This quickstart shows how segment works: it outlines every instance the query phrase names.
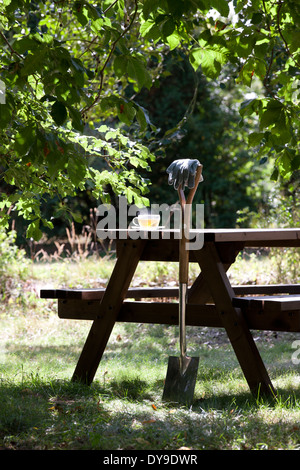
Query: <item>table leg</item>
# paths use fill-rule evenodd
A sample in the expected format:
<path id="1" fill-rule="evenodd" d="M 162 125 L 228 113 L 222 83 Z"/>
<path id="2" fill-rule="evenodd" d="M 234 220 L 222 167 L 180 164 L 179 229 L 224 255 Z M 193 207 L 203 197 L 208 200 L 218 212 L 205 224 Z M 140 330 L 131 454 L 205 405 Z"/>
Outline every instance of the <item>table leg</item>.
<path id="1" fill-rule="evenodd" d="M 251 391 L 255 394 L 259 392 L 265 394 L 274 394 L 275 392 L 267 371 L 244 318 L 240 310 L 232 306 L 232 299 L 234 293 L 227 276 L 224 266 L 214 243 L 211 242 L 204 245 L 203 249 L 195 253 L 202 272 L 203 276 L 209 287 L 220 317 L 236 355 L 242 369 Z"/>
<path id="2" fill-rule="evenodd" d="M 127 291 L 137 266 L 146 242 L 146 240 L 128 240 L 124 241 L 120 254 L 117 260 L 102 300 L 99 306 L 99 313 L 96 320 L 94 320 L 72 378 L 72 381 L 79 381 L 89 384 L 92 382 L 100 361 L 103 354 L 121 307 Z"/>

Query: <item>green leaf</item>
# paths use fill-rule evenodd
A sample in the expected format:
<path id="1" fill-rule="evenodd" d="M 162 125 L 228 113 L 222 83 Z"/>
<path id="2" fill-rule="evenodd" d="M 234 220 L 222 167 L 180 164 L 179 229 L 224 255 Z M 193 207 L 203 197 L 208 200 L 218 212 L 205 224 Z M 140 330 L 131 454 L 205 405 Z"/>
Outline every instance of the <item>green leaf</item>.
<path id="1" fill-rule="evenodd" d="M 249 145 L 252 147 L 254 147 L 260 144 L 264 137 L 264 133 L 263 133 L 254 132 L 250 134 L 248 138 Z"/>
<path id="2" fill-rule="evenodd" d="M 65 106 L 62 102 L 58 101 L 56 101 L 52 106 L 51 111 L 51 115 L 53 119 L 58 126 L 60 126 L 66 121 L 67 117 L 67 111 Z"/>
<path id="3" fill-rule="evenodd" d="M 277 181 L 279 176 L 279 172 L 277 168 L 275 168 L 270 178 L 273 181 Z"/>
<path id="4" fill-rule="evenodd" d="M 187 15 L 190 11 L 191 6 L 191 2 L 187 1 L 177 0 L 167 0 L 168 8 L 169 12 L 171 13 L 174 18 L 180 18 L 184 13 L 186 11 Z"/>
<path id="5" fill-rule="evenodd" d="M 145 0 L 141 3 L 143 4 L 142 9 L 143 7 L 143 13 L 145 18 L 148 19 L 152 12 L 155 12 L 158 7 L 159 7 L 160 1 L 161 0 Z"/>
<path id="6" fill-rule="evenodd" d="M 145 37 L 151 30 L 155 25 L 155 22 L 151 19 L 149 19 L 141 24 L 140 29 L 140 33 L 142 37 Z"/>
<path id="7" fill-rule="evenodd" d="M 125 75 L 127 71 L 128 57 L 129 56 L 124 55 L 120 55 L 116 57 L 114 61 L 114 70 L 118 78 L 119 77 L 120 78 Z"/>
<path id="8" fill-rule="evenodd" d="M 39 227 L 40 221 L 38 220 L 34 220 L 28 227 L 26 233 L 26 237 L 28 238 L 32 238 L 36 241 L 40 240 L 43 234 Z"/>
<path id="9" fill-rule="evenodd" d="M 53 223 L 50 221 L 43 218 L 41 220 L 44 226 L 48 228 L 53 229 L 54 227 Z"/>
<path id="10" fill-rule="evenodd" d="M 300 154 L 296 155 L 292 161 L 291 166 L 293 171 L 299 170 L 300 168 Z"/>
<path id="11" fill-rule="evenodd" d="M 227 17 L 229 14 L 229 2 L 226 0 L 210 0 L 209 5 L 210 3 L 210 7 L 215 9 L 220 12 L 221 15 L 225 17 Z"/>
<path id="12" fill-rule="evenodd" d="M 85 163 L 81 157 L 70 157 L 68 161 L 68 169 L 67 169 L 69 177 L 74 185 L 77 186 L 82 182 L 84 181 L 86 172 L 86 167 Z"/>
<path id="13" fill-rule="evenodd" d="M 278 164 L 278 168 L 280 173 L 283 177 L 290 177 L 291 173 L 291 166 L 293 155 L 291 155 L 289 151 L 286 148 L 282 153 L 279 160 Z"/>
<path id="14" fill-rule="evenodd" d="M 0 125 L 2 129 L 6 127 L 9 123 L 12 117 L 12 111 L 9 107 L 4 104 L 0 104 Z"/>
<path id="15" fill-rule="evenodd" d="M 256 99 L 249 99 L 242 102 L 239 111 L 240 115 L 243 117 L 246 115 L 250 115 L 254 113 L 254 112 L 258 113 L 262 106 L 263 102 L 263 100 L 261 100 L 254 98 Z"/>
<path id="16" fill-rule="evenodd" d="M 127 72 L 130 78 L 132 78 L 137 84 L 139 89 L 143 88 L 144 85 L 148 90 L 151 86 L 152 80 L 144 62 L 140 60 L 135 57 L 129 57 L 128 59 Z"/>
<path id="17" fill-rule="evenodd" d="M 265 59 L 267 52 L 268 49 L 270 45 L 270 41 L 269 38 L 266 38 L 260 41 L 257 41 L 255 45 L 254 46 L 255 55 L 263 60 Z"/>
<path id="18" fill-rule="evenodd" d="M 24 37 L 18 40 L 14 43 L 14 48 L 19 54 L 23 54 L 29 51 L 29 50 L 32 51 L 38 48 L 39 44 L 36 40 L 30 37 L 26 36 L 24 36 Z"/>
<path id="19" fill-rule="evenodd" d="M 260 12 L 255 12 L 254 14 L 253 12 L 252 19 L 252 23 L 256 25 L 260 23 L 263 19 L 263 14 Z"/>
<path id="20" fill-rule="evenodd" d="M 267 108 L 263 111 L 263 112 L 260 118 L 260 127 L 262 128 L 269 127 L 276 124 L 278 122 L 282 124 L 285 120 L 284 115 L 284 107 L 282 103 L 277 100 L 273 99 L 268 102 Z"/>
<path id="21" fill-rule="evenodd" d="M 81 132 L 83 132 L 84 126 L 82 119 L 81 113 L 75 108 L 71 106 L 69 106 L 68 109 L 69 115 L 72 121 L 72 124 L 73 128 Z"/>
<path id="22" fill-rule="evenodd" d="M 120 98 L 114 95 L 110 95 L 112 96 L 107 96 L 101 99 L 101 110 L 104 112 L 110 109 L 111 108 L 115 107 L 119 108 L 120 104 Z"/>
<path id="23" fill-rule="evenodd" d="M 31 53 L 27 55 L 24 61 L 23 67 L 21 69 L 21 76 L 24 76 L 31 75 L 37 72 L 41 72 L 41 71 L 44 67 L 44 61 L 46 52 L 44 48 L 40 48 L 35 51 L 35 54 Z"/>
<path id="24" fill-rule="evenodd" d="M 227 55 L 228 51 L 222 47 L 214 46 L 211 48 L 207 47 L 203 48 L 195 48 L 191 50 L 190 57 L 190 62 L 196 72 L 198 69 L 200 65 L 203 72 L 207 77 L 212 78 L 216 78 L 220 74 L 221 68 L 227 61 Z"/>
<path id="25" fill-rule="evenodd" d="M 121 121 L 130 126 L 132 123 L 136 114 L 136 111 L 133 104 L 129 102 L 123 101 L 124 102 L 120 102 L 120 105 L 118 111 L 118 116 Z"/>
<path id="26" fill-rule="evenodd" d="M 175 24 L 172 18 L 168 18 L 163 24 L 162 27 L 162 31 L 164 36 L 167 37 L 171 35 L 174 31 L 175 27 Z"/>
<path id="27" fill-rule="evenodd" d="M 144 131 L 147 127 L 147 123 L 145 115 L 143 111 L 140 107 L 138 107 L 137 112 L 137 119 L 138 121 L 142 131 Z"/>
<path id="28" fill-rule="evenodd" d="M 289 49 L 290 49 L 291 52 L 296 52 L 299 50 L 300 46 L 300 31 L 294 30 L 291 36 Z"/>
<path id="29" fill-rule="evenodd" d="M 86 2 L 85 3 L 85 7 L 86 5 L 88 15 L 90 19 L 95 20 L 101 18 L 101 11 L 99 7 L 91 5 L 90 3 Z"/>
<path id="30" fill-rule="evenodd" d="M 81 215 L 77 213 L 73 212 L 71 212 L 71 214 L 73 218 L 76 221 L 74 222 L 81 223 L 83 222 L 83 219 Z"/>
<path id="31" fill-rule="evenodd" d="M 16 135 L 15 140 L 15 144 L 14 148 L 17 154 L 21 156 L 26 154 L 35 140 L 35 131 L 34 126 L 30 124 L 25 127 L 19 131 Z"/>
<path id="32" fill-rule="evenodd" d="M 73 12 L 77 18 L 79 23 L 82 25 L 80 26 L 84 26 L 88 23 L 88 19 L 89 20 L 87 15 L 88 13 L 86 8 L 84 8 L 83 4 L 87 2 L 79 1 L 75 1 L 73 7 Z"/>
<path id="33" fill-rule="evenodd" d="M 99 33 L 102 29 L 104 21 L 103 22 L 103 18 L 97 18 L 97 19 L 91 22 L 91 29 L 95 32 Z"/>
<path id="34" fill-rule="evenodd" d="M 166 38 L 166 39 L 171 51 L 172 50 L 175 49 L 180 43 L 182 38 L 181 37 L 179 33 L 175 31 L 174 33 Z"/>
<path id="35" fill-rule="evenodd" d="M 142 131 L 144 131 L 147 127 L 148 126 L 150 127 L 152 131 L 156 131 L 156 129 L 155 125 L 151 122 L 148 111 L 143 107 L 137 103 L 135 103 L 137 111 L 136 116 Z"/>

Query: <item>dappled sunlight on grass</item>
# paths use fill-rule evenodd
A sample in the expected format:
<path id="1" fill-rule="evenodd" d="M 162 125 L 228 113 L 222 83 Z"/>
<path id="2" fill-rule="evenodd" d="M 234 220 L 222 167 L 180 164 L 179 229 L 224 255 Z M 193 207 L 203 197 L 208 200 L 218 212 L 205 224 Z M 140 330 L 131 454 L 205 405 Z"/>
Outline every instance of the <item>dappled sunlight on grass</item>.
<path id="1" fill-rule="evenodd" d="M 146 380 L 139 378 L 137 371 L 135 375 L 123 376 L 106 381 L 96 381 L 89 387 L 63 380 L 50 380 L 37 374 L 23 378 L 22 382 L 12 381 L 2 381 L 0 392 L 2 404 L 0 434 L 4 448 L 15 449 L 121 449 L 131 450 L 146 449 L 159 449 L 174 450 L 183 446 L 192 449 L 274 449 L 299 449 L 300 441 L 299 429 L 300 407 L 300 393 L 295 391 L 292 399 L 286 400 L 290 389 L 285 389 L 281 399 L 273 400 L 256 400 L 246 391 L 238 391 L 236 386 L 224 392 L 216 380 L 215 388 L 196 398 L 193 407 L 189 409 L 171 404 L 162 403 L 159 392 L 162 386 L 162 381 L 155 381 L 152 376 Z M 231 379 L 235 382 L 234 374 Z"/>

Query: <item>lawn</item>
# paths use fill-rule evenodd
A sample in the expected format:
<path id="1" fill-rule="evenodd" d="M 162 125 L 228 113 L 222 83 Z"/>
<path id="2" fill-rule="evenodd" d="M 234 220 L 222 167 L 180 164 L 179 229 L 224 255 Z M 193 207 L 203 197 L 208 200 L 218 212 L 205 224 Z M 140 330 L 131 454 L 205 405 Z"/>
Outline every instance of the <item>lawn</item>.
<path id="1" fill-rule="evenodd" d="M 3 297 L 0 306 L 0 449 L 32 450 L 173 450 L 182 449 L 205 450 L 300 450 L 300 383 L 299 366 L 292 362 L 293 342 L 300 338 L 297 334 L 262 332 L 252 332 L 278 393 L 277 398 L 267 399 L 251 395 L 231 347 L 222 329 L 188 328 L 188 354 L 200 357 L 194 404 L 191 408 L 169 406 L 161 400 L 169 355 L 178 355 L 178 328 L 159 325 L 116 324 L 93 383 L 90 387 L 69 382 L 90 326 L 90 322 L 57 319 L 56 301 L 38 299 L 39 288 L 49 286 L 88 287 L 105 286 L 114 263 L 113 257 L 106 256 L 101 260 L 94 258 L 48 262 L 28 262 L 23 272 L 9 275 L 2 287 Z M 237 266 L 228 273 L 233 281 L 239 276 L 239 283 L 254 283 L 277 282 L 284 270 L 278 268 L 278 258 L 255 257 L 251 255 L 238 260 Z M 134 285 L 155 285 L 176 284 L 177 264 L 149 263 L 139 268 L 134 279 Z M 191 278 L 197 274 L 196 266 L 191 265 Z"/>

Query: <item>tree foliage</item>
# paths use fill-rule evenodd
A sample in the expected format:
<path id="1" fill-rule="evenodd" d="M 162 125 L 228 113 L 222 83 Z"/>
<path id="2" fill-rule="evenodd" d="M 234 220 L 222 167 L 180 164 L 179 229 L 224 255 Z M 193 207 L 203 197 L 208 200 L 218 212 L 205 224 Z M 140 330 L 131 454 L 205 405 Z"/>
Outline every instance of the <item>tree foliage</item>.
<path id="1" fill-rule="evenodd" d="M 227 71 L 235 77 L 236 85 L 251 88 L 256 79 L 262 83 L 262 92 L 243 101 L 240 106 L 241 128 L 247 128 L 249 120 L 257 122 L 257 128 L 248 135 L 248 146 L 255 149 L 262 162 L 269 158 L 274 162 L 273 180 L 279 177 L 288 178 L 300 168 L 299 141 L 299 122 L 300 6 L 296 0 L 277 1 L 247 0 L 185 0 L 93 0 L 3 0 L 0 6 L 0 134 L 1 177 L 5 184 L 0 198 L 1 221 L 6 225 L 12 209 L 31 222 L 26 235 L 37 239 L 42 235 L 40 223 L 51 227 L 53 223 L 42 216 L 40 203 L 46 195 L 59 197 L 61 202 L 56 212 L 68 211 L 63 199 L 89 186 L 96 198 L 107 199 L 107 184 L 117 194 L 125 194 L 129 202 L 146 203 L 148 180 L 142 177 L 164 141 L 151 121 L 151 114 L 139 104 L 138 95 L 145 89 L 150 93 L 164 73 L 164 58 L 168 52 L 177 49 L 187 56 L 194 71 L 201 70 L 208 80 L 214 81 Z M 179 122 L 168 134 L 177 132 L 183 122 Z"/>
<path id="2" fill-rule="evenodd" d="M 166 168 L 176 159 L 197 155 L 204 167 L 205 184 L 199 186 L 194 198 L 195 203 L 204 203 L 205 227 L 234 227 L 239 217 L 238 211 L 247 211 L 248 217 L 244 217 L 243 226 L 249 226 L 252 213 L 259 213 L 262 205 L 267 205 L 266 197 L 274 183 L 268 182 L 272 169 L 269 164 L 261 164 L 255 157 L 255 150 L 246 148 L 245 143 L 250 127 L 253 131 L 253 123 L 239 127 L 240 116 L 238 110 L 243 90 L 234 86 L 234 79 L 228 79 L 228 70 L 224 70 L 217 83 L 207 81 L 201 71 L 194 72 L 184 55 L 174 50 L 166 56 L 164 63 L 165 76 L 160 78 L 160 86 L 148 92 L 140 93 L 138 99 L 140 104 L 149 110 L 153 124 L 160 130 L 161 142 L 166 148 L 163 156 L 158 155 L 155 162 L 151 163 L 152 184 L 149 189 L 149 198 L 152 202 L 173 204 L 177 196 L 175 191 L 166 184 Z M 181 116 L 184 123 L 178 128 L 178 118 Z M 190 109 L 186 119 L 186 109 Z"/>

